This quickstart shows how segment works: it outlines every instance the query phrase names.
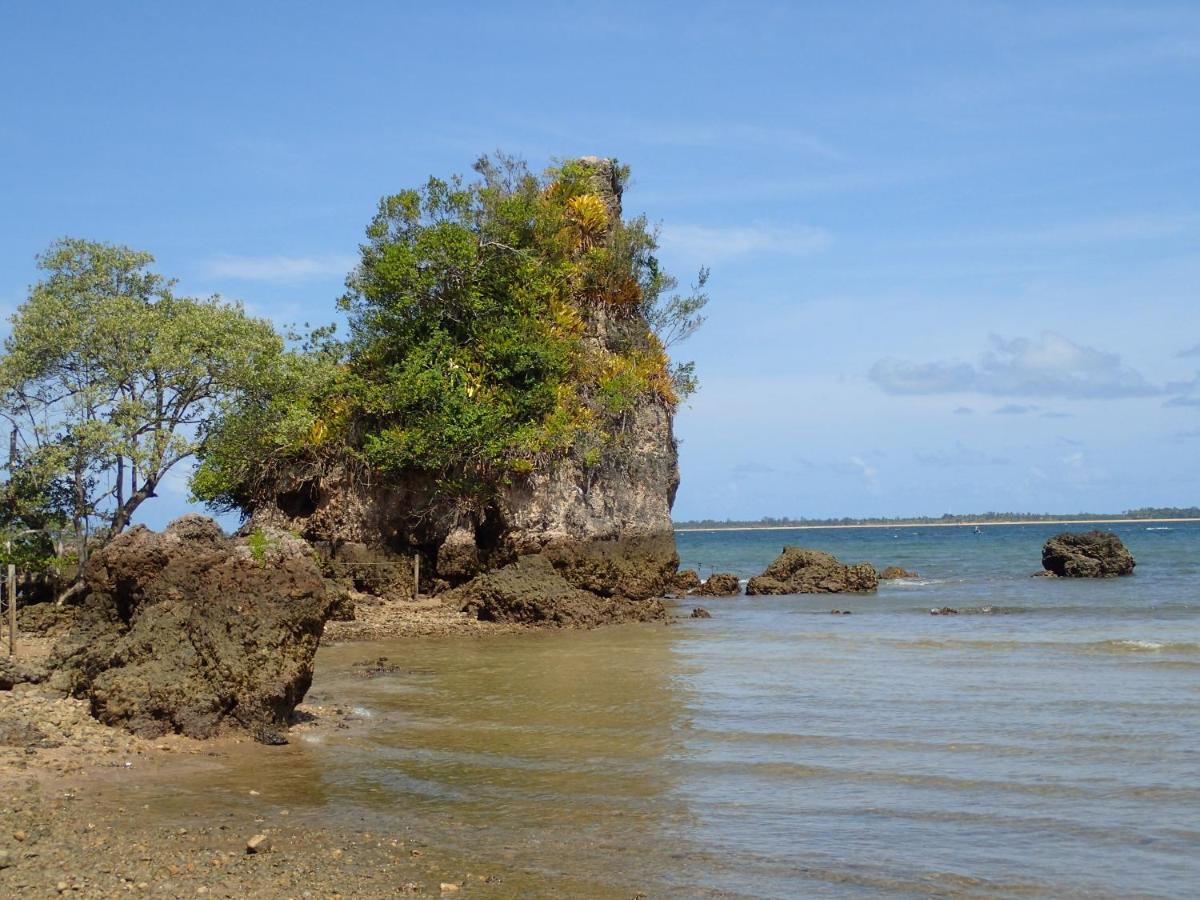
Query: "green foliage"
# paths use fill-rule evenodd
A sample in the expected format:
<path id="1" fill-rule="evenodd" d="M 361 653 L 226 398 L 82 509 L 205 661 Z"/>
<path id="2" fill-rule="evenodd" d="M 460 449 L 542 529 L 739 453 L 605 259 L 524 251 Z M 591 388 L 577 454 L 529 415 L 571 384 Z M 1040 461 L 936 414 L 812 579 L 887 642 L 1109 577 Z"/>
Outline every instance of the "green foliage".
<path id="1" fill-rule="evenodd" d="M 256 528 L 246 537 L 247 545 L 253 559 L 261 565 L 265 565 L 267 551 L 273 544 L 261 528 Z"/>
<path id="2" fill-rule="evenodd" d="M 478 496 L 497 484 L 573 453 L 587 453 L 590 465 L 619 444 L 627 416 L 643 401 L 673 406 L 696 385 L 691 367 L 672 370 L 664 345 L 686 337 L 700 325 L 707 271 L 687 298 L 671 294 L 676 282 L 658 268 L 656 232 L 641 218 L 621 222 L 609 206 L 600 168 L 586 161 L 570 160 L 537 175 L 516 159 L 500 156 L 476 162 L 476 180 L 432 178 L 422 187 L 384 197 L 367 229 L 359 263 L 349 276 L 339 305 L 349 316 L 350 336 L 338 345 L 327 331 L 309 336 L 307 346 L 285 356 L 272 391 L 242 398 L 207 435 L 192 488 L 196 496 L 224 508 L 245 507 L 278 472 L 318 471 L 324 460 L 350 461 L 376 472 L 428 471 L 439 477 L 444 489 L 460 496 Z M 629 169 L 617 166 L 611 175 L 623 184 Z"/>
<path id="3" fill-rule="evenodd" d="M 220 409 L 266 389 L 283 345 L 270 324 L 246 317 L 241 307 L 216 298 L 198 299 L 174 296 L 172 282 L 149 270 L 151 255 L 124 247 L 77 239 L 62 239 L 38 259 L 44 274 L 14 315 L 0 364 L 0 415 L 11 424 L 11 448 L 3 500 L 9 515 L 32 527 L 62 526 L 69 519 L 82 547 L 96 525 L 110 535 L 120 532 L 141 503 L 153 495 L 168 470 L 193 453 Z"/>

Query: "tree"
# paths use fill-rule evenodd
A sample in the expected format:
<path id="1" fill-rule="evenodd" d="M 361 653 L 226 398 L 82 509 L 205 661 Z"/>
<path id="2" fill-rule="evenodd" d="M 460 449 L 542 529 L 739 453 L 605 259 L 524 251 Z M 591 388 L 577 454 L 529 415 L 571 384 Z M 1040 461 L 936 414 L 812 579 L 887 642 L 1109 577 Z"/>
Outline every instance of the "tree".
<path id="1" fill-rule="evenodd" d="M 45 275 L 13 316 L 0 365 L 0 413 L 11 425 L 7 496 L 24 503 L 27 517 L 39 496 L 48 513 L 63 507 L 77 540 L 80 565 L 86 560 L 90 534 L 106 540 L 122 531 L 143 502 L 153 496 L 168 471 L 193 454 L 220 408 L 262 390 L 283 350 L 282 342 L 269 323 L 247 317 L 241 307 L 216 297 L 201 299 L 174 296 L 174 283 L 149 270 L 153 256 L 126 247 L 78 239 L 62 239 L 37 260 Z"/>
<path id="2" fill-rule="evenodd" d="M 230 411 L 205 441 L 192 487 L 197 497 L 223 509 L 248 509 L 282 480 L 296 483 L 298 474 L 318 475 L 328 466 L 388 477 L 419 470 L 434 477 L 442 495 L 481 504 L 501 486 L 572 456 L 589 469 L 621 460 L 629 451 L 630 418 L 644 405 L 657 404 L 671 411 L 696 386 L 691 364 L 672 366 L 665 347 L 690 335 L 702 321 L 706 270 L 688 296 L 675 295 L 676 281 L 659 267 L 656 232 L 643 217 L 621 219 L 618 199 L 629 169 L 607 160 L 568 160 L 537 174 L 519 159 L 498 155 L 476 161 L 476 178 L 430 178 L 424 185 L 381 198 L 340 304 L 351 326 L 347 341 L 290 356 L 276 394 Z"/>

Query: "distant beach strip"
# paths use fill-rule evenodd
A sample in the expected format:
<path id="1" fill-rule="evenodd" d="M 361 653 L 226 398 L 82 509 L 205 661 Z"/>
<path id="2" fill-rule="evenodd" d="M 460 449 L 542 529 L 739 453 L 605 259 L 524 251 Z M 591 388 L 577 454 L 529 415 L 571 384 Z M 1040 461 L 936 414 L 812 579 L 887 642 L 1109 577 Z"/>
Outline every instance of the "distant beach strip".
<path id="1" fill-rule="evenodd" d="M 810 523 L 790 525 L 738 524 L 705 526 L 682 523 L 674 527 L 675 533 L 760 531 L 774 531 L 852 529 L 936 528 L 1030 525 L 1073 525 L 1186 523 L 1200 522 L 1200 517 L 1140 518 L 1114 518 L 993 520 L 955 521 L 951 522 L 935 521 L 922 522 L 916 521 L 881 522 L 846 524 L 820 524 Z"/>

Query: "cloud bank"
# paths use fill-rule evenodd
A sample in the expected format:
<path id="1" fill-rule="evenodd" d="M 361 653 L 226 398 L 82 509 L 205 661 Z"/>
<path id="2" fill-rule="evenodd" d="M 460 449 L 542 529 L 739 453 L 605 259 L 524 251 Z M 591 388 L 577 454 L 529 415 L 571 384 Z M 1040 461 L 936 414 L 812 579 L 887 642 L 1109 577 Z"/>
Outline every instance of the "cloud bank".
<path id="1" fill-rule="evenodd" d="M 1044 332 L 1038 339 L 991 337 L 991 348 L 975 362 L 939 361 L 920 363 L 894 358 L 881 359 L 870 369 L 869 376 L 884 392 L 897 395 L 920 395 L 970 393 L 1008 397 L 1053 397 L 1067 399 L 1105 399 L 1162 395 L 1168 389 L 1151 383 L 1140 373 L 1123 363 L 1118 354 L 1082 345 L 1054 332 Z"/>

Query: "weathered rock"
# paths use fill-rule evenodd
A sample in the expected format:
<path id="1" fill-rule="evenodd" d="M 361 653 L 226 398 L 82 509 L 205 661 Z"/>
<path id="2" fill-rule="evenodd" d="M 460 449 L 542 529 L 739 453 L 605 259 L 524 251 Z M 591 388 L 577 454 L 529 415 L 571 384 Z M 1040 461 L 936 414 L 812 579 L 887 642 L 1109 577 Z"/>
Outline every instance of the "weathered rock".
<path id="1" fill-rule="evenodd" d="M 698 596 L 725 597 L 738 595 L 742 592 L 739 577 L 733 573 L 712 573 L 709 578 L 698 587 L 693 589 L 691 593 Z"/>
<path id="2" fill-rule="evenodd" d="M 482 575 L 444 595 L 446 601 L 460 604 L 460 608 L 482 620 L 585 628 L 619 621 L 649 621 L 665 618 L 666 610 L 660 600 L 634 600 L 618 597 L 606 597 L 579 588 L 570 583 L 545 555 L 529 555 L 508 566 Z"/>
<path id="3" fill-rule="evenodd" d="M 697 607 L 691 611 L 690 618 L 697 619 L 710 619 L 711 615 L 709 611 L 701 607 Z"/>
<path id="4" fill-rule="evenodd" d="M 1136 563 L 1131 554 L 1115 534 L 1099 530 L 1084 532 L 1063 532 L 1047 540 L 1042 550 L 1042 562 L 1045 570 L 1064 577 L 1114 577 L 1132 574 Z"/>
<path id="5" fill-rule="evenodd" d="M 104 724 L 120 725 L 144 737 L 174 732 L 205 739 L 226 725 L 244 728 L 261 740 L 275 743 L 311 683 L 312 665 L 330 603 L 319 568 L 308 545 L 284 532 L 265 530 L 255 542 L 227 537 L 211 519 L 192 515 L 179 518 L 160 534 L 139 526 L 119 536 L 90 559 L 85 570 L 87 595 L 74 629 L 53 649 L 51 685 L 90 701 L 93 713 Z"/>
<path id="6" fill-rule="evenodd" d="M 876 590 L 878 581 L 877 573 L 869 563 L 845 565 L 830 553 L 794 547 L 785 547 L 781 555 L 774 560 L 761 575 L 751 578 L 747 586 L 747 595 L 814 593 L 858 592 Z"/>
<path id="7" fill-rule="evenodd" d="M 74 622 L 78 611 L 77 607 L 70 605 L 59 606 L 51 600 L 23 606 L 18 609 L 18 627 L 20 633 L 42 636 L 55 636 L 68 631 Z"/>
<path id="8" fill-rule="evenodd" d="M 917 578 L 919 577 L 918 573 L 914 571 L 909 571 L 897 566 L 888 566 L 878 576 L 879 580 L 891 580 Z"/>
<path id="9" fill-rule="evenodd" d="M 943 616 L 948 615 L 958 615 L 960 610 L 948 607 L 943 607 L 941 608 L 934 608 L 930 610 L 930 615 L 939 615 Z"/>
<path id="10" fill-rule="evenodd" d="M 271 849 L 271 842 L 268 836 L 260 833 L 255 835 L 248 839 L 245 850 L 247 854 L 255 854 L 267 852 Z"/>
<path id="11" fill-rule="evenodd" d="M 37 663 L 24 661 L 5 656 L 0 658 L 0 690 L 10 690 L 18 684 L 40 684 L 48 677 L 45 667 Z"/>
<path id="12" fill-rule="evenodd" d="M 355 541 L 320 541 L 313 544 L 323 572 L 328 578 L 356 591 L 390 599 L 410 599 L 414 596 L 412 555 L 398 554 L 386 547 L 374 546 Z"/>
<path id="13" fill-rule="evenodd" d="M 672 592 L 678 594 L 686 594 L 701 586 L 702 582 L 699 575 L 695 570 L 688 569 L 678 571 L 673 581 L 672 588 Z"/>

